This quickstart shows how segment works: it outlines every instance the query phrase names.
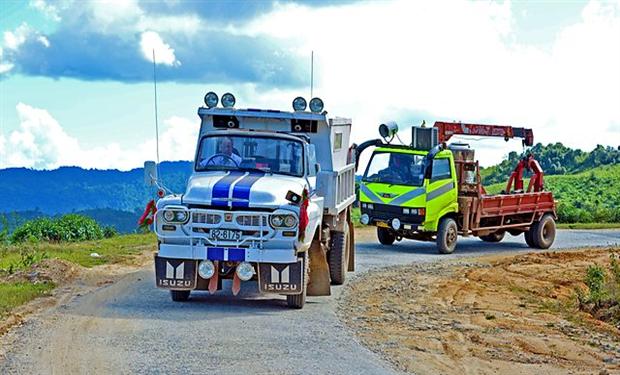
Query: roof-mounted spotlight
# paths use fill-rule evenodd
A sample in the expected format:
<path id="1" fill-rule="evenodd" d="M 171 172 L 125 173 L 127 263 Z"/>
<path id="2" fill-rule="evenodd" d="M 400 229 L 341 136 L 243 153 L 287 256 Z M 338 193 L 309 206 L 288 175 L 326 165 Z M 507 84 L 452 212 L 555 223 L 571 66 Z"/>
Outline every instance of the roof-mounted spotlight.
<path id="1" fill-rule="evenodd" d="M 379 125 L 379 132 L 381 136 L 385 139 L 394 137 L 398 131 L 398 126 L 396 122 L 392 121 L 387 123 Z"/>
<path id="2" fill-rule="evenodd" d="M 309 107 L 312 113 L 319 113 L 323 111 L 324 105 L 323 101 L 320 98 L 316 97 L 312 99 L 311 99 L 309 103 Z"/>
<path id="3" fill-rule="evenodd" d="M 236 100 L 233 94 L 229 93 L 225 93 L 221 98 L 222 106 L 226 108 L 231 108 L 235 106 Z"/>
<path id="4" fill-rule="evenodd" d="M 217 106 L 219 99 L 216 93 L 212 92 L 209 92 L 205 95 L 204 99 L 205 105 L 209 108 L 213 108 Z"/>
<path id="5" fill-rule="evenodd" d="M 297 111 L 303 111 L 306 109 L 307 105 L 307 104 L 306 100 L 302 97 L 297 97 L 293 100 L 292 105 L 294 110 Z"/>

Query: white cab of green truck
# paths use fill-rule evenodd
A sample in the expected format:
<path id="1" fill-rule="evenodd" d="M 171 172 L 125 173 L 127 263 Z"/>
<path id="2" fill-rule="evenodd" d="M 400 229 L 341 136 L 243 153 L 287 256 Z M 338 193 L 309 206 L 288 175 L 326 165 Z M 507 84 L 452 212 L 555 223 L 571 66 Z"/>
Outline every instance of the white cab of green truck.
<path id="1" fill-rule="evenodd" d="M 242 288 L 258 288 L 258 292 L 286 295 L 288 306 L 302 309 L 307 295 L 330 295 L 330 284 L 342 284 L 347 271 L 354 268 L 354 239 L 350 211 L 355 198 L 354 183 L 354 165 L 349 147 L 351 121 L 343 118 L 328 119 L 322 110 L 315 112 L 300 110 L 289 112 L 253 109 L 236 109 L 232 106 L 218 107 L 204 97 L 209 107 L 202 107 L 197 111 L 201 121 L 192 173 L 184 194 L 165 196 L 158 201 L 154 224 L 158 240 L 158 252 L 155 257 L 156 284 L 159 288 L 170 289 L 173 301 L 186 301 L 192 290 L 204 290 L 215 293 L 229 287 L 235 296 Z"/>

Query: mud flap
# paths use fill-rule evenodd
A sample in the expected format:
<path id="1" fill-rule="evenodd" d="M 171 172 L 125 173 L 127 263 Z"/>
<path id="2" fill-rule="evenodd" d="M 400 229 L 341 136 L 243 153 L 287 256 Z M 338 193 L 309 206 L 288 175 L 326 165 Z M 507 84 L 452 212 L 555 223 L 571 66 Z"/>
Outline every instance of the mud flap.
<path id="1" fill-rule="evenodd" d="M 303 293 L 304 279 L 304 272 L 305 266 L 302 258 L 298 258 L 297 263 L 285 264 L 260 263 L 258 267 L 259 289 L 261 293 L 273 293 L 287 295 L 295 295 Z"/>
<path id="2" fill-rule="evenodd" d="M 197 277 L 195 260 L 188 260 L 165 258 L 155 255 L 155 275 L 157 287 L 161 288 L 179 290 L 192 290 L 196 288 Z"/>
<path id="3" fill-rule="evenodd" d="M 331 295 L 329 267 L 326 255 L 327 250 L 324 244 L 319 240 L 315 238 L 312 243 L 309 249 L 309 279 L 307 287 L 307 296 L 326 296 Z"/>

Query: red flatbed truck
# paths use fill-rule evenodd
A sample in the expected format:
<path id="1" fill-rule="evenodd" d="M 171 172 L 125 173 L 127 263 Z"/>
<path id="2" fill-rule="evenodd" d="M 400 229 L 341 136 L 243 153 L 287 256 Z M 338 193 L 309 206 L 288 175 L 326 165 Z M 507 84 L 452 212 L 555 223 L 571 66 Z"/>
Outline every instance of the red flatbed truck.
<path id="1" fill-rule="evenodd" d="M 361 220 L 363 224 L 377 226 L 379 242 L 388 245 L 404 238 L 427 241 L 436 241 L 439 252 L 450 253 L 454 251 L 458 236 L 477 236 L 488 242 L 498 242 L 502 240 L 506 232 L 516 236 L 524 233 L 526 243 L 533 248 L 545 249 L 551 246 L 555 238 L 556 207 L 552 192 L 544 190 L 542 168 L 530 153 L 524 156 L 510 176 L 505 190 L 500 194 L 488 195 L 481 183 L 478 161 L 474 161 L 474 150 L 463 144 L 446 144 L 452 135 L 463 135 L 501 137 L 507 140 L 511 138 L 522 138 L 524 146 L 533 146 L 533 130 L 508 126 L 436 122 L 433 128 L 413 128 L 412 146 L 394 145 L 377 140 L 366 142 L 357 148 L 358 156 L 367 146 L 377 146 L 360 184 Z M 526 190 L 523 185 L 523 174 L 525 170 L 531 171 L 532 176 Z M 376 164 L 384 159 L 387 167 L 383 171 Z M 403 176 L 409 173 L 408 169 L 415 172 L 410 180 Z M 398 163 L 390 164 L 393 157 L 398 158 Z"/>

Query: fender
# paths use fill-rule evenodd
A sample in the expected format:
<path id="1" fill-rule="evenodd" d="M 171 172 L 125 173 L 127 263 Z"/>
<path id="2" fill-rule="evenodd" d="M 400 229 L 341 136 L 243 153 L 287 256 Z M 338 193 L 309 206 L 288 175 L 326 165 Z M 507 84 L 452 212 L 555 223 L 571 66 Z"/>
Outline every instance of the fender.
<path id="1" fill-rule="evenodd" d="M 301 252 L 306 251 L 310 246 L 317 230 L 320 226 L 322 221 L 322 217 L 324 202 L 324 198 L 320 197 L 315 194 L 310 199 L 308 210 L 309 221 L 308 225 L 306 229 L 304 241 L 299 243 L 300 247 L 298 251 Z"/>
<path id="2" fill-rule="evenodd" d="M 445 216 L 452 213 L 458 214 L 458 202 L 454 202 L 449 205 L 443 208 L 436 217 L 436 220 L 435 220 L 431 222 L 426 222 L 424 223 L 424 227 L 425 231 L 429 231 L 436 232 L 438 227 L 439 221 Z"/>

